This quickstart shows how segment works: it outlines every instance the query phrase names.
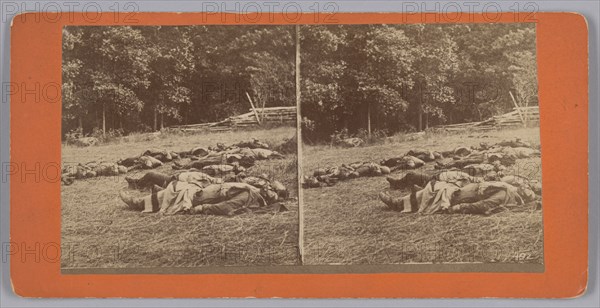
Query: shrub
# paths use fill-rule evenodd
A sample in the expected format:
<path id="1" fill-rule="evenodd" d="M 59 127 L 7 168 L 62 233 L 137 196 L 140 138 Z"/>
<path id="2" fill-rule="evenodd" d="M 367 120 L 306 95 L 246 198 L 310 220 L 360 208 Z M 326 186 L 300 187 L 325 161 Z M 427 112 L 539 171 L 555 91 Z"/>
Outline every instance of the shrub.
<path id="1" fill-rule="evenodd" d="M 388 135 L 386 130 L 373 130 L 369 138 L 368 130 L 361 128 L 354 134 L 349 133 L 348 129 L 344 128 L 344 129 L 337 131 L 331 135 L 330 140 L 332 146 L 346 146 L 347 144 L 346 140 L 352 138 L 358 138 L 363 141 L 362 145 L 366 145 L 379 144 L 383 143 Z"/>
<path id="2" fill-rule="evenodd" d="M 315 121 L 309 119 L 305 117 L 304 117 L 301 122 L 302 136 L 303 142 L 306 143 L 311 144 L 318 140 L 319 138 L 318 133 L 317 135 L 316 125 Z"/>
<path id="3" fill-rule="evenodd" d="M 76 128 L 66 133 L 64 139 L 65 143 L 71 145 L 76 144 L 76 142 L 78 139 L 83 137 L 83 135 L 82 128 Z"/>
<path id="4" fill-rule="evenodd" d="M 90 137 L 94 137 L 98 139 L 101 143 L 107 143 L 116 141 L 116 140 L 124 135 L 124 130 L 120 128 L 116 129 L 108 129 L 105 135 L 102 130 L 96 127 L 95 127 L 90 135 Z"/>

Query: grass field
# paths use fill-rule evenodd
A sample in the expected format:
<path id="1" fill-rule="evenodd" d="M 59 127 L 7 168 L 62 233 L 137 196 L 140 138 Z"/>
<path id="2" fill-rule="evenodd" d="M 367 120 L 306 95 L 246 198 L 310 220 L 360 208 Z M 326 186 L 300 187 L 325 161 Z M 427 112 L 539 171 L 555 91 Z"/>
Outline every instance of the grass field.
<path id="1" fill-rule="evenodd" d="M 290 211 L 271 214 L 258 214 L 248 213 L 233 217 L 225 217 L 198 215 L 186 215 L 164 216 L 157 214 L 143 214 L 126 209 L 117 195 L 121 189 L 140 196 L 148 193 L 129 190 L 123 176 L 115 177 L 100 177 L 75 181 L 71 186 L 63 186 L 61 190 L 62 206 L 62 268 L 191 267 L 221 265 L 293 265 L 299 263 L 298 248 L 297 160 L 296 154 L 287 154 L 284 159 L 260 161 L 248 171 L 252 174 L 266 173 L 269 177 L 278 179 L 290 190 L 291 198 L 286 204 Z M 210 146 L 220 142 L 230 144 L 252 137 L 276 145 L 296 135 L 296 127 L 280 127 L 267 130 L 246 131 L 242 134 L 235 132 L 192 134 L 141 135 L 121 138 L 119 142 L 84 148 L 63 145 L 62 153 L 63 163 L 73 163 L 95 161 L 106 161 L 113 162 L 121 158 L 138 155 L 148 148 L 167 149 L 177 151 L 189 150 L 194 146 Z M 155 170 L 166 172 L 173 172 L 170 163 Z"/>
<path id="2" fill-rule="evenodd" d="M 385 264 L 410 263 L 478 262 L 543 263 L 543 238 L 542 211 L 505 212 L 486 217 L 469 215 L 433 215 L 403 214 L 387 210 L 378 198 L 378 193 L 390 189 L 385 177 L 365 177 L 342 182 L 330 187 L 303 190 L 304 232 L 304 264 Z M 527 128 L 486 132 L 440 133 L 423 135 L 419 140 L 410 140 L 402 135 L 391 137 L 381 144 L 357 148 L 342 149 L 323 145 L 313 146 L 303 145 L 303 169 L 306 174 L 319 167 L 333 166 L 358 161 L 371 161 L 378 162 L 382 159 L 399 156 L 411 149 L 421 148 L 440 151 L 451 150 L 460 145 L 470 146 L 485 142 L 492 143 L 517 136 L 534 144 L 539 144 L 539 128 Z M 519 160 L 512 169 L 516 173 L 532 178 L 541 179 L 541 160 L 537 158 Z M 394 195 L 403 195 L 408 191 L 393 191 Z M 433 171 L 433 166 L 425 166 L 424 169 Z"/>
<path id="3" fill-rule="evenodd" d="M 119 190 L 128 189 L 123 177 L 101 177 L 76 181 L 70 186 L 62 186 L 62 268 L 189 267 L 224 265 L 299 265 L 298 246 L 298 218 L 296 156 L 289 153 L 284 160 L 261 161 L 250 170 L 252 174 L 266 173 L 269 177 L 281 180 L 290 190 L 292 199 L 286 204 L 291 211 L 272 214 L 243 214 L 232 218 L 198 215 L 163 216 L 155 214 L 144 214 L 127 210 L 118 197 Z M 500 262 L 543 263 L 542 212 L 506 212 L 487 217 L 466 215 L 404 215 L 387 210 L 378 199 L 378 192 L 389 189 L 385 177 L 370 177 L 341 182 L 331 187 L 304 190 L 304 264 L 378 264 L 448 262 Z M 303 146 L 303 162 L 305 173 L 318 167 L 358 161 L 376 161 L 402 154 L 412 148 L 426 148 L 436 150 L 448 150 L 460 145 L 476 145 L 483 141 L 491 143 L 516 136 L 539 145 L 539 128 L 525 129 L 455 134 L 427 134 L 417 140 L 410 140 L 402 135 L 391 137 L 381 144 L 348 149 L 326 146 Z M 63 146 L 63 162 L 111 161 L 139 154 L 148 148 L 187 150 L 194 146 L 210 146 L 218 142 L 233 143 L 242 140 L 238 132 L 221 133 L 145 135 L 126 137 L 119 142 L 84 148 Z M 296 134 L 295 128 L 275 128 L 267 130 L 254 130 L 243 134 L 276 145 Z M 540 159 L 518 160 L 514 171 L 531 178 L 541 178 Z M 171 164 L 156 169 L 171 173 Z M 145 193 L 130 191 L 138 196 Z M 398 195 L 406 192 L 394 191 Z"/>

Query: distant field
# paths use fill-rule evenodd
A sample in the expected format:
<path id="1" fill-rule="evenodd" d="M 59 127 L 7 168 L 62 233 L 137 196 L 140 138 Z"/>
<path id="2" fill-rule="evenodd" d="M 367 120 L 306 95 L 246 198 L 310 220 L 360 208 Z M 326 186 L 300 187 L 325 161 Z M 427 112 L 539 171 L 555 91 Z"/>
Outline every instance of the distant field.
<path id="1" fill-rule="evenodd" d="M 505 212 L 487 217 L 468 215 L 406 215 L 387 210 L 378 198 L 379 192 L 390 189 L 385 177 L 365 177 L 341 182 L 332 187 L 309 189 L 303 191 L 304 209 L 304 260 L 306 264 L 379 264 L 449 262 L 492 262 L 543 263 L 543 236 L 542 211 L 526 212 Z M 517 136 L 534 144 L 539 144 L 539 128 L 529 128 L 486 132 L 471 132 L 440 134 L 425 134 L 422 139 L 410 140 L 401 135 L 389 138 L 382 144 L 356 148 L 342 149 L 329 146 L 303 146 L 303 168 L 306 175 L 315 168 L 332 166 L 359 161 L 371 161 L 378 162 L 382 159 L 401 155 L 411 149 L 421 148 L 440 151 L 451 150 L 460 145 L 470 146 L 485 142 L 492 143 Z M 526 177 L 541 179 L 541 159 L 520 159 L 512 169 Z M 393 194 L 402 195 L 408 191 L 394 191 Z M 427 171 L 432 166 L 424 166 Z"/>
<path id="2" fill-rule="evenodd" d="M 291 265 L 299 263 L 298 248 L 297 160 L 296 154 L 288 154 L 284 159 L 261 161 L 249 170 L 251 174 L 266 174 L 283 182 L 290 190 L 292 198 L 286 205 L 291 211 L 272 214 L 242 214 L 231 218 L 201 215 L 186 215 L 164 216 L 157 214 L 144 214 L 127 210 L 118 197 L 119 190 L 127 190 L 137 195 L 146 194 L 129 190 L 123 177 L 100 177 L 76 181 L 70 186 L 63 186 L 61 190 L 62 206 L 62 268 L 187 267 L 222 265 Z M 253 137 L 271 144 L 278 144 L 296 135 L 296 127 L 282 127 L 273 129 L 247 131 L 243 133 L 227 132 L 196 134 L 167 134 L 162 136 L 142 135 L 126 137 L 119 142 L 84 148 L 63 145 L 62 153 L 63 163 L 98 161 L 115 161 L 120 158 L 138 155 L 148 148 L 167 149 L 177 151 L 188 150 L 195 146 L 209 146 L 221 142 L 228 144 L 244 140 L 243 136 Z M 172 173 L 171 163 L 155 170 Z"/>

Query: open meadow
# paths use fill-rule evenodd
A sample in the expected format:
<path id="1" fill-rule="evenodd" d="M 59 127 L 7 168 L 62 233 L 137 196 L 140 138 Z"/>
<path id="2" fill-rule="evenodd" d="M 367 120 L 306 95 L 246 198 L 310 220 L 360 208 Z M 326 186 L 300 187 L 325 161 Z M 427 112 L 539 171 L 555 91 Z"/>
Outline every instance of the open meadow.
<path id="1" fill-rule="evenodd" d="M 326 264 L 380 264 L 464 262 L 543 263 L 543 234 L 542 211 L 503 212 L 489 216 L 482 216 L 458 214 L 431 215 L 405 214 L 388 210 L 378 198 L 379 192 L 390 190 L 385 176 L 365 177 L 339 182 L 335 186 L 303 190 L 304 232 L 304 263 L 309 265 Z M 539 145 L 539 127 L 480 132 L 470 131 L 455 133 L 425 133 L 415 138 L 399 135 L 387 138 L 379 144 L 353 148 L 342 148 L 325 145 L 303 145 L 303 167 L 305 175 L 320 167 L 336 166 L 357 161 L 369 161 L 378 162 L 385 158 L 400 156 L 411 149 L 428 149 L 438 151 L 451 150 L 459 146 L 474 146 L 482 142 L 493 143 L 517 136 L 534 145 Z M 541 180 L 541 158 L 518 159 L 511 169 L 515 174 Z M 434 172 L 432 164 L 428 164 L 421 168 L 428 172 Z M 407 194 L 408 190 L 391 192 L 397 196 Z M 401 176 L 403 171 L 396 171 L 391 176 Z"/>
<path id="2" fill-rule="evenodd" d="M 266 174 L 269 178 L 281 181 L 290 190 L 290 198 L 285 204 L 289 211 L 268 214 L 246 213 L 233 217 L 198 215 L 183 215 L 165 216 L 158 214 L 145 214 L 129 210 L 119 198 L 119 191 L 126 190 L 138 196 L 150 193 L 129 189 L 123 175 L 111 177 L 97 177 L 75 181 L 72 185 L 61 187 L 62 211 L 62 256 L 61 265 L 62 269 L 87 268 L 120 268 L 193 267 L 226 265 L 249 266 L 274 265 L 294 265 L 299 263 L 298 248 L 297 157 L 295 152 L 286 154 L 284 159 L 258 161 L 247 171 L 249 175 Z M 138 155 L 150 148 L 184 151 L 196 146 L 214 146 L 218 142 L 229 144 L 254 138 L 267 143 L 274 147 L 296 136 L 296 127 L 276 127 L 278 128 L 223 132 L 146 134 L 123 137 L 111 143 L 87 147 L 62 146 L 63 164 L 82 163 L 93 161 L 114 162 L 121 158 Z M 153 170 L 172 174 L 172 162 Z M 143 173 L 144 169 L 126 174 Z"/>

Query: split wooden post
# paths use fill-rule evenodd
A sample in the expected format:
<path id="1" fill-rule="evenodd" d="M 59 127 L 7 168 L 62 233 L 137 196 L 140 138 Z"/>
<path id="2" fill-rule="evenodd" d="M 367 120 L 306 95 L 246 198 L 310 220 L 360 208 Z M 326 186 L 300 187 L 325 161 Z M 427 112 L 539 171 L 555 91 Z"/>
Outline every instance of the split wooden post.
<path id="1" fill-rule="evenodd" d="M 246 95 L 250 103 L 254 114 L 259 125 L 260 123 L 261 125 L 261 121 L 255 108 L 251 98 L 250 97 L 248 93 L 249 92 L 245 92 Z"/>
<path id="2" fill-rule="evenodd" d="M 523 123 L 524 127 L 527 127 L 527 125 L 524 118 L 522 114 L 522 112 L 516 101 L 516 100 L 513 95 L 511 91 L 509 91 L 509 93 L 515 106 L 515 108 L 519 116 L 522 123 Z"/>
<path id="3" fill-rule="evenodd" d="M 261 117 L 261 119 L 264 119 L 265 117 L 265 109 L 266 101 L 264 98 L 262 101 Z"/>

